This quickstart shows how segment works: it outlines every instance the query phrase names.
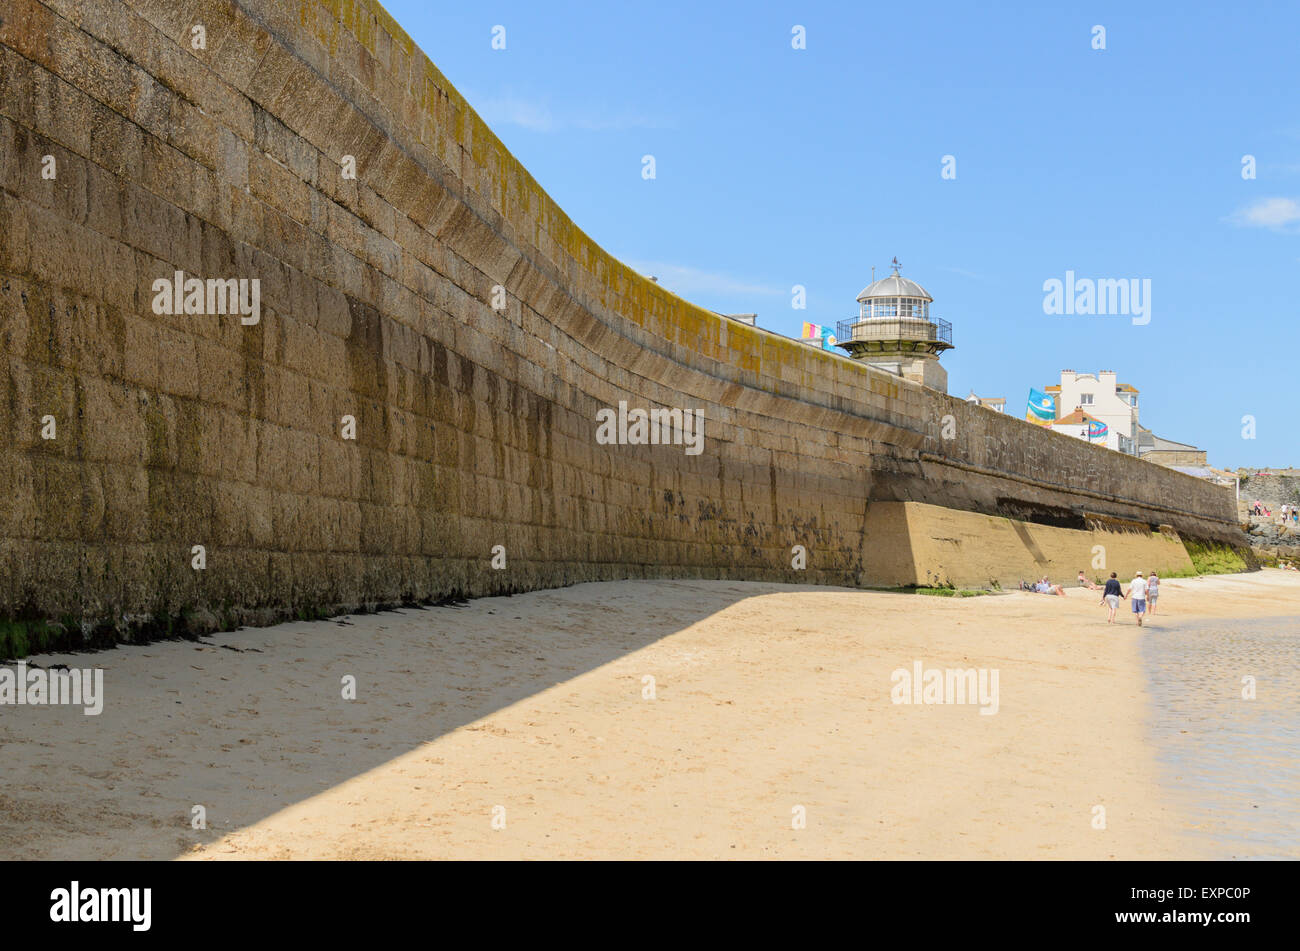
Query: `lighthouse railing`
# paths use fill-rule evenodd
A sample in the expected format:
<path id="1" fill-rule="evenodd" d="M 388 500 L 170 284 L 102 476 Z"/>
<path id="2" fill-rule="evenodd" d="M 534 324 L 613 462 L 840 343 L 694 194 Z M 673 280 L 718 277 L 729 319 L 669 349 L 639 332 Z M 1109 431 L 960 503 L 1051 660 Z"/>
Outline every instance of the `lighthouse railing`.
<path id="1" fill-rule="evenodd" d="M 950 322 L 936 318 L 868 318 L 857 317 L 837 322 L 836 343 L 858 341 L 910 340 L 934 342 L 952 345 L 952 330 Z"/>

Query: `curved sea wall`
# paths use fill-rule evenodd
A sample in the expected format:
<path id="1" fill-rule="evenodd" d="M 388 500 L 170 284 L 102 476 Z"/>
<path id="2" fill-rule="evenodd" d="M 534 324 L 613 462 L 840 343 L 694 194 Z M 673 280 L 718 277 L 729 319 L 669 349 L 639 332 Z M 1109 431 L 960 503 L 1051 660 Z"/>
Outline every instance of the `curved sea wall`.
<path id="1" fill-rule="evenodd" d="M 747 578 L 843 584 L 895 583 L 898 564 L 872 576 L 879 531 L 907 531 L 889 507 L 915 503 L 1079 533 L 1166 531 L 1229 540 L 1236 531 L 1231 492 L 1049 432 L 694 307 L 611 258 L 567 218 L 384 10 L 370 1 L 8 0 L 0 14 L 0 434 L 0 617 L 91 622 L 107 637 L 186 618 L 191 627 L 627 577 Z M 598 439 L 598 418 L 623 403 L 630 409 L 701 411 L 705 436 L 701 445 L 622 445 Z M 1018 574 L 993 560 L 974 574 Z M 806 570 L 792 569 L 795 545 L 806 549 Z"/>

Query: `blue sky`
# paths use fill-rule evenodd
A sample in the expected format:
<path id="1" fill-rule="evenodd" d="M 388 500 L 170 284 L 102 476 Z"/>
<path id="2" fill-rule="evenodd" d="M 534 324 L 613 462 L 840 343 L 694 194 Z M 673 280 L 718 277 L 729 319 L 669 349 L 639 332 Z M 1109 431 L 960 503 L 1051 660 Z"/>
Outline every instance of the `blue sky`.
<path id="1" fill-rule="evenodd" d="M 1022 417 L 1029 387 L 1058 382 L 1060 369 L 1113 370 L 1141 390 L 1141 421 L 1162 436 L 1206 447 L 1218 467 L 1300 465 L 1296 407 L 1300 341 L 1296 287 L 1300 254 L 1300 3 L 1231 8 L 1206 3 L 696 3 L 498 2 L 482 5 L 387 0 L 387 8 L 575 222 L 611 253 L 701 306 L 728 312 L 758 312 L 760 326 L 797 337 L 803 320 L 829 325 L 856 313 L 855 295 L 895 257 L 935 298 L 932 314 L 952 322 L 955 349 L 944 356 L 951 393 L 1001 396 Z M 1151 280 L 1151 322 L 1137 326 L 1127 317 L 1046 315 L 1043 284 L 1069 270 L 1081 278 Z M 792 309 L 791 287 L 807 287 L 807 309 Z M 642 156 L 654 155 L 656 179 L 642 179 Z M 493 26 L 505 27 L 505 50 L 492 49 Z M 940 177 L 945 155 L 955 157 L 955 180 Z M 806 30 L 806 49 L 791 48 L 795 25 Z M 1256 419 L 1256 439 L 1242 438 L 1245 415 Z M 1255 156 L 1256 178 L 1241 176 L 1245 155 Z M 1105 27 L 1105 50 L 1092 49 L 1096 25 Z"/>

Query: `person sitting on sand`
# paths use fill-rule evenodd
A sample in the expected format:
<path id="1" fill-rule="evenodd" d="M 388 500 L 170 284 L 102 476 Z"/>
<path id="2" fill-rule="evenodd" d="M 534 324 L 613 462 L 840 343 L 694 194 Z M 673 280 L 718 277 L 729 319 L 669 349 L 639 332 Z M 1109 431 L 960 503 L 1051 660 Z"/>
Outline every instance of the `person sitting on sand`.
<path id="1" fill-rule="evenodd" d="M 1043 577 L 1035 586 L 1035 591 L 1039 593 L 1054 595 L 1065 596 L 1065 593 L 1061 585 L 1051 583 L 1047 577 Z"/>
<path id="2" fill-rule="evenodd" d="M 1084 571 L 1080 570 L 1078 574 L 1078 582 L 1081 586 L 1091 590 L 1099 590 L 1099 586 L 1090 579 L 1086 577 Z"/>
<path id="3" fill-rule="evenodd" d="M 1118 581 L 1116 572 L 1111 572 L 1110 578 L 1106 581 L 1101 602 L 1106 604 L 1109 609 L 1108 623 L 1114 623 L 1116 611 L 1122 598 L 1122 588 Z"/>
<path id="4" fill-rule="evenodd" d="M 1146 599 L 1148 616 L 1155 616 L 1157 601 L 1159 593 L 1159 579 L 1156 571 L 1151 571 L 1147 581 Z"/>
<path id="5" fill-rule="evenodd" d="M 1130 583 L 1130 588 L 1128 594 L 1132 601 L 1132 612 L 1136 618 L 1138 626 L 1142 627 L 1146 609 L 1146 603 L 1147 583 L 1143 577 L 1143 574 L 1139 571 Z"/>

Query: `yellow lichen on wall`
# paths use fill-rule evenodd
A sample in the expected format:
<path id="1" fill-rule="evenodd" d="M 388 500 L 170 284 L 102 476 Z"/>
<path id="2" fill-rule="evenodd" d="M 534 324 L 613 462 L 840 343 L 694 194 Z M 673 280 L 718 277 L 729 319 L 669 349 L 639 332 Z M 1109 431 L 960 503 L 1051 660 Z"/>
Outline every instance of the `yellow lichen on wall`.
<path id="1" fill-rule="evenodd" d="M 435 125 L 450 122 L 450 134 L 478 169 L 486 171 L 491 193 L 484 196 L 503 216 L 510 211 L 510 198 L 516 195 L 525 221 L 511 221 L 514 226 L 532 224 L 530 238 L 538 243 L 543 230 L 584 273 L 599 277 L 597 301 L 644 328 L 652 314 L 665 317 L 655 329 L 668 340 L 719 360 L 728 360 L 748 372 L 778 380 L 781 369 L 832 359 L 831 355 L 814 351 L 799 342 L 734 323 L 727 327 L 727 346 L 720 341 L 723 318 L 684 299 L 611 256 L 567 216 L 386 10 L 374 0 L 299 0 L 300 24 L 332 52 L 337 49 L 339 30 L 347 30 L 372 56 L 380 57 L 380 34 L 386 34 L 406 55 L 414 58 L 417 72 L 446 98 L 451 114 L 440 117 L 437 103 L 419 89 L 419 102 Z M 332 16 L 332 23 L 312 14 L 322 9 Z"/>

